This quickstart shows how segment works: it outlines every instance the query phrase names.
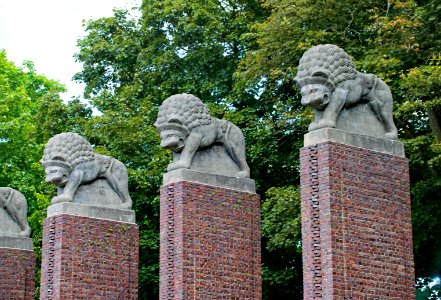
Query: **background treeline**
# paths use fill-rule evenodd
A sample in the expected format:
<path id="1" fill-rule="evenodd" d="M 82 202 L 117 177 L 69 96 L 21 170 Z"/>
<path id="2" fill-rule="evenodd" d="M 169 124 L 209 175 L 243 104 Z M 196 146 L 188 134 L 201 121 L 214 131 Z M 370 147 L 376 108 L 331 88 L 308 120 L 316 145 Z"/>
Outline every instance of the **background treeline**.
<path id="1" fill-rule="evenodd" d="M 112 17 L 85 22 L 86 35 L 78 43 L 77 61 L 83 63 L 83 70 L 74 77 L 86 84 L 84 96 L 90 100 L 90 107 L 75 99 L 66 104 L 61 101 L 60 94 L 64 89 L 60 84 L 36 73 L 30 61 L 19 67 L 8 61 L 5 51 L 0 52 L 0 186 L 9 186 L 24 192 L 29 202 L 29 212 L 36 252 L 40 253 L 42 222 L 55 188 L 45 184 L 43 171 L 39 163 L 45 143 L 51 136 L 64 131 L 75 131 L 85 136 L 95 147 L 95 151 L 118 158 L 128 166 L 130 190 L 141 231 L 140 242 L 140 299 L 158 299 L 159 223 L 159 187 L 171 154 L 159 148 L 159 138 L 153 126 L 159 104 L 170 95 L 177 93 L 193 93 L 207 103 L 213 115 L 230 120 L 241 128 L 246 136 L 248 161 L 262 199 L 262 224 L 264 299 L 301 299 L 302 287 L 299 200 L 299 151 L 313 112 L 302 107 L 294 82 L 298 61 L 304 51 L 316 44 L 332 43 L 344 48 L 353 58 L 359 70 L 376 74 L 390 85 L 394 95 L 395 120 L 410 163 L 416 274 L 424 282 L 441 272 L 441 0 L 412 1 L 408 0 L 373 1 L 341 0 L 143 0 L 142 6 L 131 11 L 115 10 Z M 429 297 L 430 289 L 426 289 L 422 299 Z"/>

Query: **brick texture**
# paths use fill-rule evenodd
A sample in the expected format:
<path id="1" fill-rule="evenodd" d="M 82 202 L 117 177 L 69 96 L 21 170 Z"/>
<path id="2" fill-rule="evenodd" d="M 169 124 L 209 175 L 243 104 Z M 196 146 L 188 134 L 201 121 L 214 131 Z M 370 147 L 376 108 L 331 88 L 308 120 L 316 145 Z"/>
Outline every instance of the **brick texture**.
<path id="1" fill-rule="evenodd" d="M 260 202 L 257 194 L 183 181 L 166 185 L 161 188 L 160 229 L 160 300 L 195 299 L 205 300 L 216 299 L 249 299 L 256 300 L 261 299 L 260 222 Z"/>
<path id="2" fill-rule="evenodd" d="M 138 299 L 138 245 L 139 237 L 138 228 L 136 224 L 62 214 L 44 219 L 43 244 L 40 299 Z"/>
<path id="3" fill-rule="evenodd" d="M 34 299 L 35 285 L 35 261 L 36 257 L 34 251 L 9 248 L 0 248 L 0 300 L 21 299 L 30 300 Z"/>
<path id="4" fill-rule="evenodd" d="M 365 149 L 329 142 L 301 148 L 302 226 L 304 293 L 304 299 L 415 299 L 413 255 L 408 163 L 405 158 Z"/>

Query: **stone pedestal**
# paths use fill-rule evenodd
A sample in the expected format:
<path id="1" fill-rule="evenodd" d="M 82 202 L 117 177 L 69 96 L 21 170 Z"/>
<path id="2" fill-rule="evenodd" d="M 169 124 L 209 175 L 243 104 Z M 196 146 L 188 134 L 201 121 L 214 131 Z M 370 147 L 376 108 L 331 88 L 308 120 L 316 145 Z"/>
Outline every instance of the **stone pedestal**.
<path id="1" fill-rule="evenodd" d="M 404 156 L 403 145 L 399 142 L 353 134 L 333 129 L 321 129 L 305 135 L 305 147 L 301 149 L 302 229 L 304 299 L 415 299 L 414 276 L 408 161 Z"/>
<path id="2" fill-rule="evenodd" d="M 30 300 L 34 299 L 35 285 L 35 262 L 36 256 L 32 249 L 32 239 L 28 238 L 10 237 L 0 237 L 0 299 L 19 299 Z"/>
<path id="3" fill-rule="evenodd" d="M 138 299 L 138 250 L 139 236 L 138 227 L 135 223 L 135 216 L 133 211 L 99 207 L 93 207 L 79 204 L 67 203 L 59 203 L 48 207 L 48 216 L 44 222 L 40 299 Z"/>
<path id="4" fill-rule="evenodd" d="M 259 197 L 255 192 L 254 181 L 250 180 L 181 169 L 164 174 L 164 184 L 161 189 L 160 228 L 160 300 L 189 299 L 261 299 L 260 220 L 260 204 Z"/>

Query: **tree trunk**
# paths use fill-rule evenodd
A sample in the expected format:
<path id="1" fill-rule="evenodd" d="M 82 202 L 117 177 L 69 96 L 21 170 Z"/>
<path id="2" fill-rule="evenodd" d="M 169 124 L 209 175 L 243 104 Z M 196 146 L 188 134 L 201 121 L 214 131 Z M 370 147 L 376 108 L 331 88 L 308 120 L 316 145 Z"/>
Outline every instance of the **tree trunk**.
<path id="1" fill-rule="evenodd" d="M 429 124 L 435 136 L 437 142 L 441 142 L 441 108 L 437 107 L 435 108 L 433 108 L 429 109 L 428 113 L 429 117 Z"/>

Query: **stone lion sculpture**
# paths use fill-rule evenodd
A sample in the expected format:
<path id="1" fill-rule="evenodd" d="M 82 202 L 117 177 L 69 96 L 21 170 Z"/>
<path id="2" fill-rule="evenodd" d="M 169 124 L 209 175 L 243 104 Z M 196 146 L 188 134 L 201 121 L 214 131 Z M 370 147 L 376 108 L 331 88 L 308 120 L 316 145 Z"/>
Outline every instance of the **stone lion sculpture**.
<path id="1" fill-rule="evenodd" d="M 335 127 L 337 122 L 338 117 L 343 108 L 352 106 L 362 103 L 367 103 L 376 117 L 381 122 L 385 132 L 384 137 L 388 139 L 397 139 L 397 130 L 392 117 L 392 95 L 390 90 L 386 83 L 374 75 L 361 73 L 355 70 L 355 67 L 349 55 L 342 49 L 334 45 L 327 44 L 315 46 L 306 51 L 300 60 L 298 68 L 298 72 L 295 79 L 297 86 L 300 89 L 302 98 L 301 101 L 303 105 L 313 107 L 315 115 L 315 121 L 309 125 L 309 131 L 329 127 Z"/>
<path id="2" fill-rule="evenodd" d="M 14 222 L 20 227 L 20 232 L 17 234 L 21 237 L 29 237 L 31 233 L 31 229 L 28 223 L 27 216 L 28 207 L 26 199 L 23 194 L 11 188 L 7 187 L 0 187 L 0 207 L 5 210 Z M 0 233 L 2 232 L 2 228 L 0 228 Z"/>
<path id="3" fill-rule="evenodd" d="M 154 125 L 160 135 L 162 149 L 163 148 L 169 149 L 176 153 L 180 153 L 179 159 L 175 156 L 174 160 L 168 167 L 168 171 L 184 168 L 190 168 L 192 161 L 197 150 L 210 148 L 214 145 L 222 145 L 227 153 L 237 166 L 239 170 L 235 175 L 237 177 L 250 178 L 250 170 L 246 161 L 245 152 L 245 143 L 242 131 L 235 125 L 227 121 L 218 119 L 211 116 L 208 109 L 200 99 L 193 95 L 189 94 L 178 94 L 170 97 L 165 100 L 160 107 L 157 120 Z"/>
<path id="4" fill-rule="evenodd" d="M 57 196 L 52 199 L 52 204 L 63 202 L 72 202 L 75 194 L 80 185 L 87 184 L 99 179 L 105 179 L 122 201 L 122 207 L 130 209 L 132 205 L 132 201 L 128 191 L 128 175 L 127 170 L 123 163 L 112 157 L 98 154 L 93 152 L 91 144 L 83 137 L 78 134 L 69 132 L 56 135 L 48 141 L 45 148 L 43 157 L 40 161 L 46 173 L 46 182 L 54 184 L 58 186 Z"/>

